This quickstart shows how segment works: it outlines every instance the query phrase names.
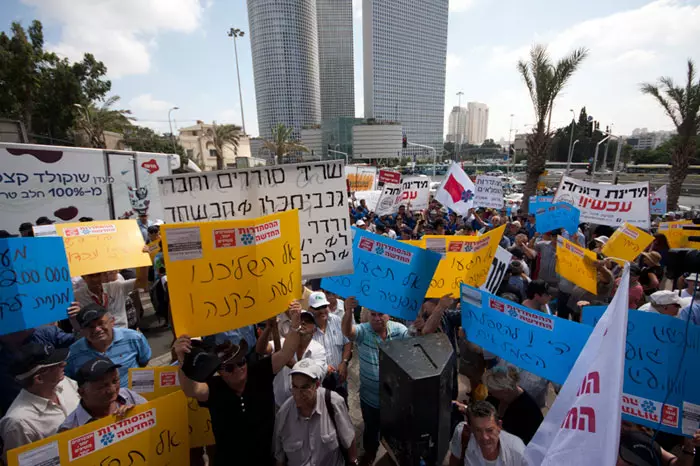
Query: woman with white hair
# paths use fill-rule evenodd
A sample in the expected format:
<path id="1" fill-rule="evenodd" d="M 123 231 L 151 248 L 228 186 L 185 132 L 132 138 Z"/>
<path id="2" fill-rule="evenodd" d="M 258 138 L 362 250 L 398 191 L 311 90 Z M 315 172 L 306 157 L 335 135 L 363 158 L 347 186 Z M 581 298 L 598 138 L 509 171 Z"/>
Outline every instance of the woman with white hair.
<path id="1" fill-rule="evenodd" d="M 503 429 L 508 432 L 518 437 L 526 444 L 532 439 L 543 419 L 542 412 L 532 397 L 523 389 L 518 384 L 520 376 L 517 369 L 511 366 L 496 366 L 486 372 L 483 377 L 484 383 L 488 389 L 489 395 L 497 400 L 498 417 L 502 419 Z"/>

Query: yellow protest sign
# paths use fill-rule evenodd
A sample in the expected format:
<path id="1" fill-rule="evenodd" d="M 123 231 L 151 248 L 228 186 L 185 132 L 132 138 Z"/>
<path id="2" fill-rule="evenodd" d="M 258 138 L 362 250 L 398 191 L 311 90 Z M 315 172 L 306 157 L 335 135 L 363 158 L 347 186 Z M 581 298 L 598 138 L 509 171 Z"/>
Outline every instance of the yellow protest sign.
<path id="1" fill-rule="evenodd" d="M 401 240 L 402 243 L 405 243 L 409 245 L 415 246 L 420 248 L 425 249 L 425 244 L 424 240 L 420 239 L 422 240 Z"/>
<path id="2" fill-rule="evenodd" d="M 148 400 L 152 400 L 181 390 L 177 366 L 159 366 L 145 368 L 129 369 L 129 388 L 135 391 Z M 200 406 L 195 398 L 187 398 L 190 448 L 195 448 L 215 444 L 209 409 Z"/>
<path id="3" fill-rule="evenodd" d="M 684 230 L 683 227 L 692 225 L 692 220 L 681 220 L 683 221 L 667 222 L 663 222 L 659 225 L 658 232 L 662 234 L 666 237 L 671 248 L 687 248 L 700 249 L 700 243 L 688 241 L 688 236 L 700 236 L 700 232 L 696 230 Z"/>
<path id="4" fill-rule="evenodd" d="M 586 290 L 597 295 L 597 272 L 593 263 L 597 258 L 595 253 L 579 246 L 574 243 L 567 240 L 561 236 L 557 236 L 557 241 L 556 256 L 557 272 L 563 277 Z"/>
<path id="5" fill-rule="evenodd" d="M 147 249 L 152 262 L 154 260 L 156 255 L 160 252 L 161 252 L 160 241 L 161 240 L 157 240 L 147 244 Z"/>
<path id="6" fill-rule="evenodd" d="M 152 262 L 148 254 L 143 252 L 144 244 L 143 237 L 135 220 L 110 220 L 106 221 L 71 223 L 59 223 L 52 225 L 56 233 L 64 238 L 64 243 L 71 276 L 78 276 L 95 273 L 144 266 L 150 266 Z"/>
<path id="7" fill-rule="evenodd" d="M 172 315 L 176 334 L 187 334 L 193 337 L 213 334 L 257 323 L 284 312 L 291 301 L 301 297 L 301 253 L 298 214 L 297 209 L 254 219 L 190 223 L 168 224 L 161 228 L 165 265 L 167 272 Z"/>
<path id="8" fill-rule="evenodd" d="M 7 453 L 8 466 L 70 465 L 74 466 L 115 465 L 182 466 L 189 465 L 189 448 L 186 396 L 180 391 L 135 407 L 121 420 L 111 416 L 86 424 L 82 426 L 12 450 Z"/>
<path id="9" fill-rule="evenodd" d="M 601 250 L 602 254 L 609 257 L 631 261 L 635 260 L 653 241 L 653 236 L 635 226 L 625 222 L 622 226 L 615 231 Z"/>

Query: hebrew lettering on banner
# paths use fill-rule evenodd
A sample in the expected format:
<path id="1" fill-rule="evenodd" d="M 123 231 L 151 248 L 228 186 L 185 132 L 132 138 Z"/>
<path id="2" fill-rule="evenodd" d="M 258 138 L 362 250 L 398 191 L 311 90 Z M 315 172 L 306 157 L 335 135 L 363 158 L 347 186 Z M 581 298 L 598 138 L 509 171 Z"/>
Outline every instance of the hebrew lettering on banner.
<path id="1" fill-rule="evenodd" d="M 632 225 L 626 223 L 615 231 L 603 247 L 601 251 L 607 257 L 629 261 L 634 261 L 653 241 L 653 236 Z"/>
<path id="2" fill-rule="evenodd" d="M 354 228 L 353 256 L 355 261 L 353 274 L 324 278 L 321 287 L 342 297 L 355 296 L 358 300 L 359 304 L 369 309 L 383 312 L 395 317 L 414 321 L 419 312 L 436 267 L 440 259 L 440 254 L 378 235 Z"/>
<path id="3" fill-rule="evenodd" d="M 397 212 L 402 199 L 401 192 L 401 184 L 394 184 L 386 183 L 384 185 L 375 210 L 375 214 L 378 216 L 390 215 Z"/>
<path id="4" fill-rule="evenodd" d="M 474 207 L 481 207 L 501 209 L 504 204 L 503 182 L 501 178 L 499 177 L 483 175 L 477 175 L 475 185 L 476 190 L 474 198 Z"/>
<path id="5" fill-rule="evenodd" d="M 67 318 L 67 309 L 74 300 L 72 283 L 62 239 L 57 237 L 45 238 L 16 238 L 0 239 L 0 335 L 8 334 L 49 324 Z"/>
<path id="6" fill-rule="evenodd" d="M 588 182 L 569 177 L 563 176 L 554 197 L 553 202 L 566 202 L 578 208 L 581 212 L 580 221 L 604 225 L 619 226 L 627 222 L 640 228 L 649 229 L 650 221 L 650 209 L 649 205 L 650 191 L 648 182 L 619 185 L 608 185 Z"/>
<path id="7" fill-rule="evenodd" d="M 700 358 L 700 327 L 691 324 L 687 326 L 688 334 L 686 338 L 686 323 L 681 319 L 652 312 L 629 310 L 628 319 L 622 409 L 624 419 L 678 435 L 692 436 L 699 427 L 700 415 L 700 372 L 697 368 L 697 362 Z M 582 323 L 591 326 L 596 324 L 605 310 L 605 306 L 588 306 L 583 309 Z"/>
<path id="8" fill-rule="evenodd" d="M 160 192 L 167 223 L 195 222 L 200 221 L 249 219 L 294 209 L 299 209 L 299 223 L 302 240 L 302 272 L 305 279 L 348 273 L 352 272 L 352 241 L 348 216 L 347 191 L 343 161 L 325 161 L 291 165 L 285 165 L 237 170 L 230 170 L 163 177 L 159 178 Z"/>
<path id="9" fill-rule="evenodd" d="M 654 192 L 650 197 L 650 213 L 653 215 L 664 215 L 667 211 L 667 185 L 664 185 Z"/>
<path id="10" fill-rule="evenodd" d="M 401 184 L 401 198 L 400 205 L 404 205 L 410 210 L 415 211 L 427 209 L 430 195 L 430 178 L 423 176 L 410 176 L 408 177 L 404 177 Z"/>
<path id="11" fill-rule="evenodd" d="M 489 270 L 487 278 L 483 285 L 479 288 L 490 293 L 495 294 L 500 286 L 510 264 L 512 258 L 512 254 L 502 247 L 498 246 L 495 256 Z"/>
<path id="12" fill-rule="evenodd" d="M 597 294 L 597 272 L 593 262 L 597 260 L 595 253 L 572 242 L 567 240 L 561 236 L 557 236 L 556 263 L 558 273 L 563 277 L 577 285 L 594 294 Z"/>

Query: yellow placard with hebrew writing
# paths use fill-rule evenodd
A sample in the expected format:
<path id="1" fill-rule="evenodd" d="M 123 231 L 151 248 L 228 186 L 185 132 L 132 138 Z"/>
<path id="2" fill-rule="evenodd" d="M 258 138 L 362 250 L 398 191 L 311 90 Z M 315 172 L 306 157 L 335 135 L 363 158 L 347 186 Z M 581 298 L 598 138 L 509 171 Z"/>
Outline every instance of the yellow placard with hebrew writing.
<path id="1" fill-rule="evenodd" d="M 108 271 L 145 266 L 150 266 L 152 262 L 148 254 L 143 252 L 144 244 L 143 237 L 135 220 L 110 220 L 104 221 L 54 224 L 55 232 L 63 238 L 71 276 L 77 276 Z"/>
<path id="2" fill-rule="evenodd" d="M 301 255 L 298 210 L 292 210 L 254 219 L 191 223 L 167 224 L 161 228 L 165 265 L 167 271 L 171 309 L 176 335 L 202 336 L 210 335 L 260 322 L 284 312 L 291 301 L 300 298 L 302 293 L 301 278 Z"/>
<path id="3" fill-rule="evenodd" d="M 669 222 L 663 222 L 659 225 L 658 232 L 662 234 L 666 237 L 671 248 L 685 248 L 700 249 L 700 243 L 687 240 L 689 236 L 700 236 L 700 231 L 696 230 L 686 230 L 682 228 L 685 226 L 692 226 L 692 220 L 681 220 L 683 221 Z"/>
<path id="4" fill-rule="evenodd" d="M 189 466 L 189 444 L 186 397 L 183 392 L 179 391 L 135 407 L 123 418 L 119 420 L 113 415 L 79 427 L 9 451 L 7 457 L 9 466 L 52 465 L 88 466 L 101 465 L 160 466 Z"/>
<path id="5" fill-rule="evenodd" d="M 148 400 L 152 400 L 181 390 L 179 382 L 179 371 L 177 366 L 156 366 L 158 367 L 136 368 L 129 369 L 129 388 L 135 391 Z M 199 406 L 197 399 L 187 398 L 190 448 L 195 448 L 215 444 L 209 409 Z"/>
<path id="6" fill-rule="evenodd" d="M 348 183 L 350 191 L 369 191 L 373 189 L 374 185 L 375 175 L 371 173 L 348 173 L 346 176 Z"/>
<path id="7" fill-rule="evenodd" d="M 593 294 L 597 295 L 597 273 L 594 264 L 597 258 L 595 253 L 579 246 L 574 243 L 567 240 L 561 236 L 557 236 L 557 241 L 556 256 L 557 272 L 563 277 Z"/>
<path id="8" fill-rule="evenodd" d="M 152 262 L 154 260 L 156 255 L 160 252 L 161 252 L 160 241 L 161 240 L 157 240 L 151 242 L 147 244 L 147 249 Z"/>
<path id="9" fill-rule="evenodd" d="M 653 236 L 635 226 L 625 222 L 622 226 L 615 231 L 600 251 L 606 256 L 633 262 L 653 241 Z"/>

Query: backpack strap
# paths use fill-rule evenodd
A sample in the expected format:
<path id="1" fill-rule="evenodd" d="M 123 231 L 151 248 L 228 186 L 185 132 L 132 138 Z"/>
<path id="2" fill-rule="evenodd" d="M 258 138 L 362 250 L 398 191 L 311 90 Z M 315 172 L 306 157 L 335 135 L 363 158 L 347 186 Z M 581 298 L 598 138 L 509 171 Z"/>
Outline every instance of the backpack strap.
<path id="1" fill-rule="evenodd" d="M 467 423 L 465 423 L 462 430 L 461 437 L 461 447 L 462 447 L 460 460 L 460 464 L 464 464 L 466 452 L 470 438 L 471 432 Z"/>
<path id="2" fill-rule="evenodd" d="M 336 432 L 336 436 L 338 440 L 338 445 L 345 463 L 346 465 L 348 462 L 348 453 L 347 449 L 343 446 L 339 431 L 337 427 L 335 416 L 335 409 L 331 401 L 331 393 L 332 391 L 328 389 L 324 389 L 324 399 L 326 410 L 328 411 L 331 421 Z"/>

